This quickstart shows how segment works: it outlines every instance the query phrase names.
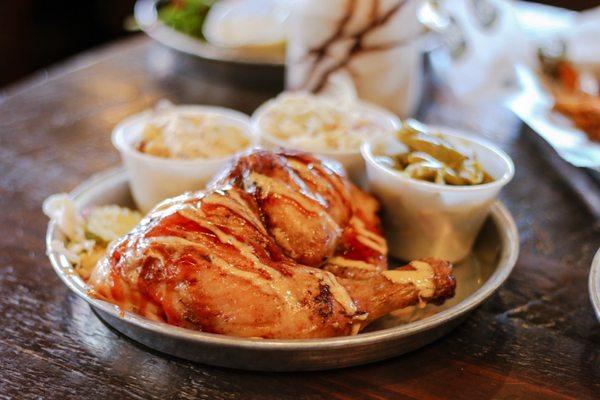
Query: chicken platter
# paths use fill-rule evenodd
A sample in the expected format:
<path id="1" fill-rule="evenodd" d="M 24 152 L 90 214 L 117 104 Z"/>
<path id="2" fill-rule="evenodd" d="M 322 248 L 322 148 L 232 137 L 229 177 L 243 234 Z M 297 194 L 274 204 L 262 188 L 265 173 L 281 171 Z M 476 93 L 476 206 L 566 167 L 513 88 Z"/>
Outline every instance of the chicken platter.
<path id="1" fill-rule="evenodd" d="M 357 334 L 371 322 L 392 311 L 409 306 L 431 302 L 439 303 L 455 294 L 455 282 L 450 262 L 430 258 L 413 261 L 397 269 L 388 270 L 387 245 L 379 227 L 378 201 L 351 183 L 337 165 L 301 152 L 254 150 L 240 156 L 202 191 L 189 192 L 159 204 L 129 233 L 113 242 L 106 255 L 96 265 L 88 281 L 93 296 L 148 318 L 191 329 L 234 336 L 281 339 L 320 338 Z"/>

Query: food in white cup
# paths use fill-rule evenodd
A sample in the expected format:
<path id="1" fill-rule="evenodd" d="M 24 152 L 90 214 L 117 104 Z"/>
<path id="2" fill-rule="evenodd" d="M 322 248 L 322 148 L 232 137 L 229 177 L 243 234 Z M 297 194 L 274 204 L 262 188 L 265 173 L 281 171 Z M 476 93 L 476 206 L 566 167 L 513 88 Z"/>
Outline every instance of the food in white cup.
<path id="1" fill-rule="evenodd" d="M 305 92 L 284 92 L 277 97 L 266 102 L 257 109 L 252 116 L 252 124 L 261 145 L 267 148 L 287 148 L 312 152 L 320 156 L 336 160 L 344 166 L 351 180 L 360 185 L 364 184 L 365 172 L 364 160 L 360 154 L 360 146 L 365 140 L 396 131 L 400 125 L 399 119 L 393 114 L 376 106 L 350 98 L 316 95 Z"/>
<path id="2" fill-rule="evenodd" d="M 439 168 L 453 169 L 439 172 L 440 177 L 433 175 L 413 175 L 413 171 L 406 171 L 406 163 L 400 167 L 389 160 L 405 159 L 408 154 L 417 153 L 416 161 L 432 168 L 437 160 L 427 159 L 428 151 L 419 152 L 408 146 L 400 135 L 407 133 L 400 130 L 398 134 L 376 138 L 365 143 L 361 149 L 367 168 L 368 187 L 380 200 L 383 206 L 385 231 L 390 245 L 390 254 L 404 260 L 432 257 L 444 259 L 454 262 L 460 261 L 468 255 L 475 239 L 501 189 L 511 180 L 514 173 L 514 166 L 508 155 L 491 143 L 475 136 L 454 129 L 443 127 L 428 127 L 424 133 L 431 136 L 433 142 L 442 143 L 464 157 L 458 164 L 469 163 L 469 167 L 462 171 L 461 165 L 445 165 L 444 157 L 438 157 Z M 454 180 L 457 176 L 461 179 L 475 179 L 470 182 Z M 479 165 L 473 169 L 473 163 Z"/>
<path id="3" fill-rule="evenodd" d="M 164 199 L 175 196 L 187 191 L 200 189 L 238 153 L 253 146 L 253 137 L 248 116 L 236 111 L 220 107 L 189 105 L 168 105 L 145 111 L 127 118 L 115 127 L 112 137 L 113 144 L 119 151 L 128 173 L 133 197 L 140 211 L 147 212 Z"/>

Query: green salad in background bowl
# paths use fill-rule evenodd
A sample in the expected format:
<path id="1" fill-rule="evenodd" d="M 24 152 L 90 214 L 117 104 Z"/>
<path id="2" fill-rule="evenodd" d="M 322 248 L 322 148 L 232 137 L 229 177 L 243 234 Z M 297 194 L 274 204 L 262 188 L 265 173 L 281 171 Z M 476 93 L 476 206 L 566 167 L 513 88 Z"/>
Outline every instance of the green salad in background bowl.
<path id="1" fill-rule="evenodd" d="M 172 0 L 157 3 L 158 18 L 167 25 L 178 31 L 203 40 L 205 39 L 203 32 L 204 21 L 211 7 L 217 0 Z"/>
<path id="2" fill-rule="evenodd" d="M 223 82 L 229 85 L 251 88 L 270 88 L 278 92 L 282 90 L 284 82 L 285 45 L 286 33 L 286 18 L 288 14 L 288 0 L 137 0 L 134 9 L 135 24 L 150 37 L 170 50 L 163 55 L 177 62 L 172 64 L 172 68 L 183 68 L 192 73 L 198 72 L 198 76 Z M 153 53 L 159 58 L 164 57 L 159 52 Z"/>
<path id="3" fill-rule="evenodd" d="M 270 53 L 277 52 L 284 53 L 287 36 L 286 24 L 290 13 L 290 2 L 286 0 L 164 0 L 155 2 L 156 18 L 168 27 L 182 33 L 218 47 L 226 48 L 245 49 Z"/>

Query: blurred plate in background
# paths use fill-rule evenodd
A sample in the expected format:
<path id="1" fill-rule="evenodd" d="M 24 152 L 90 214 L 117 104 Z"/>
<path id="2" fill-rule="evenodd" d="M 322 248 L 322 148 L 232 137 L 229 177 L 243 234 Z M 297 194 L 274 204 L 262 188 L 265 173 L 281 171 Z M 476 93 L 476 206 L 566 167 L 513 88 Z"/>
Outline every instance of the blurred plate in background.
<path id="1" fill-rule="evenodd" d="M 508 107 L 525 123 L 551 145 L 561 158 L 575 166 L 588 168 L 600 172 L 600 143 L 593 142 L 584 132 L 575 127 L 569 119 L 553 109 L 554 101 L 551 94 L 544 89 L 536 74 L 530 69 L 524 66 L 517 66 L 517 72 L 522 90 L 518 95 L 508 101 Z"/>
<path id="2" fill-rule="evenodd" d="M 285 56 L 284 51 L 237 48 L 227 48 L 214 46 L 207 42 L 180 32 L 164 24 L 158 17 L 158 8 L 163 2 L 159 0 L 138 0 L 135 5 L 134 14 L 137 23 L 141 30 L 153 39 L 176 52 L 180 56 L 187 59 L 186 62 L 193 61 L 199 69 L 211 77 L 230 84 L 253 88 L 283 89 Z"/>
<path id="3" fill-rule="evenodd" d="M 574 126 L 571 120 L 554 109 L 554 100 L 552 95 L 541 81 L 535 66 L 518 65 L 517 70 L 517 75 L 521 89 L 520 93 L 508 101 L 507 105 L 516 115 L 551 146 L 562 159 L 577 167 L 584 167 L 596 172 L 600 170 L 600 144 L 589 139 L 586 133 Z M 515 3 L 515 10 L 517 18 L 527 38 L 536 49 L 551 38 L 568 29 L 577 23 L 578 12 L 550 6 L 520 1 Z"/>

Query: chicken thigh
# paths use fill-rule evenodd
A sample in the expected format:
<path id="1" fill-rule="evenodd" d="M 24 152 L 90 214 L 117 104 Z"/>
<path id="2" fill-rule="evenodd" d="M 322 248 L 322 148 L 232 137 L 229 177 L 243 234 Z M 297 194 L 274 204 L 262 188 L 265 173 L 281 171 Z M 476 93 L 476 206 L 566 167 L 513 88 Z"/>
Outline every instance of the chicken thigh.
<path id="1" fill-rule="evenodd" d="M 206 190 L 182 195 L 161 203 L 130 233 L 119 240 L 97 266 L 89 282 L 96 296 L 116 304 L 125 310 L 175 325 L 203 331 L 243 337 L 280 338 L 314 338 L 355 334 L 375 319 L 393 310 L 415 304 L 443 300 L 454 295 L 455 284 L 450 263 L 431 259 L 416 261 L 395 270 L 387 270 L 386 243 L 379 230 L 376 200 L 350 183 L 334 165 L 305 154 L 290 152 L 271 152 L 259 150 L 243 155 Z"/>

